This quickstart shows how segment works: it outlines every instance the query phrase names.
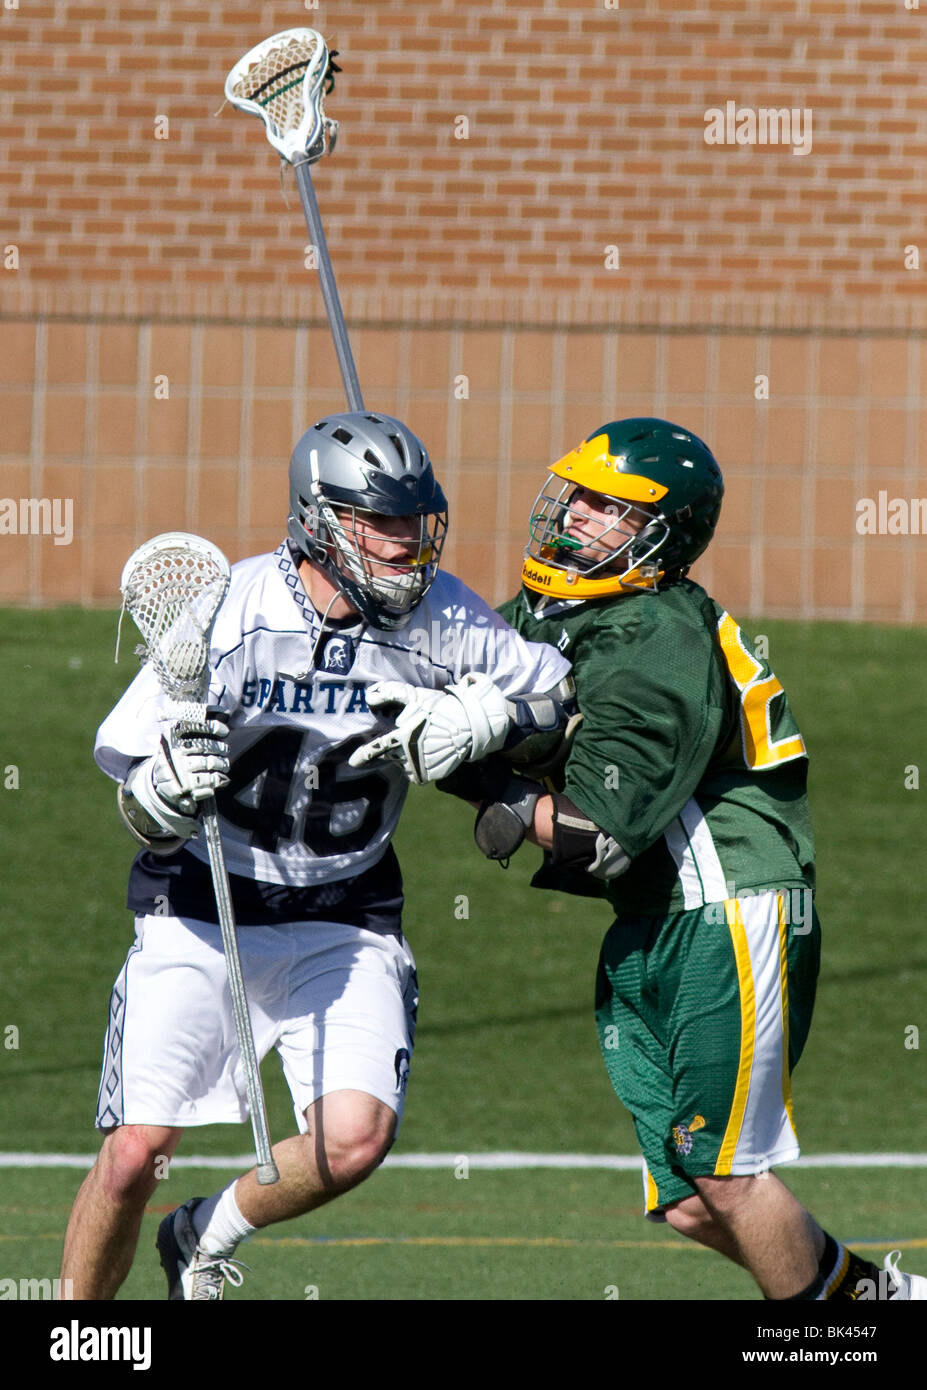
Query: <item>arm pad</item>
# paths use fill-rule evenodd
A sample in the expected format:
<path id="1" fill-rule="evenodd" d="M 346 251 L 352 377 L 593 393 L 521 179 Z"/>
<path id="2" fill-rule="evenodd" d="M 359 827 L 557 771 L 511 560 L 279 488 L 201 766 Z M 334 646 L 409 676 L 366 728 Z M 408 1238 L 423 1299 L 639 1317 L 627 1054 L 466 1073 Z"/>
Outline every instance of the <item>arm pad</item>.
<path id="1" fill-rule="evenodd" d="M 554 794 L 553 799 L 553 842 L 551 852 L 551 863 L 556 867 L 584 871 L 599 879 L 610 880 L 625 872 L 631 861 L 618 842 L 606 834 L 563 794 Z"/>
<path id="2" fill-rule="evenodd" d="M 480 807 L 474 827 L 474 836 L 478 848 L 490 859 L 505 861 L 520 847 L 529 831 L 533 828 L 535 811 L 539 799 L 546 792 L 539 783 L 513 773 L 500 764 L 501 773 L 495 785 L 487 788 L 487 794 Z"/>
<path id="3" fill-rule="evenodd" d="M 568 675 L 549 691 L 513 697 L 506 700 L 506 710 L 510 719 L 510 728 L 500 752 L 514 766 L 522 767 L 531 766 L 531 776 L 543 777 L 551 774 L 564 761 L 575 730 L 582 717 L 578 710 L 572 677 Z"/>

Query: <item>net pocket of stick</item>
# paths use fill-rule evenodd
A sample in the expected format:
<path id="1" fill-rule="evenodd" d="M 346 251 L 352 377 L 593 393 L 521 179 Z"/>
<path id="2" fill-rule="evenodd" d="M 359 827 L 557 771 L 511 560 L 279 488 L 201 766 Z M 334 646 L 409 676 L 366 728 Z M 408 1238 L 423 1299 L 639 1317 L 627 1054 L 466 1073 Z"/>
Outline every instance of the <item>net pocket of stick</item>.
<path id="1" fill-rule="evenodd" d="M 145 543 L 126 561 L 121 580 L 123 611 L 129 613 L 145 641 L 145 656 L 153 667 L 164 690 L 176 700 L 193 700 L 208 687 L 209 634 L 219 607 L 228 588 L 230 573 L 227 559 L 215 545 L 199 537 L 183 533 L 166 533 Z"/>
<path id="2" fill-rule="evenodd" d="M 335 72 L 340 71 L 322 36 L 313 29 L 293 29 L 273 35 L 255 46 L 238 61 L 227 76 L 225 87 L 225 98 L 238 108 L 259 116 L 264 122 L 268 140 L 287 162 L 314 162 L 333 148 L 337 137 L 338 123 L 324 115 L 323 98 L 333 89 Z"/>

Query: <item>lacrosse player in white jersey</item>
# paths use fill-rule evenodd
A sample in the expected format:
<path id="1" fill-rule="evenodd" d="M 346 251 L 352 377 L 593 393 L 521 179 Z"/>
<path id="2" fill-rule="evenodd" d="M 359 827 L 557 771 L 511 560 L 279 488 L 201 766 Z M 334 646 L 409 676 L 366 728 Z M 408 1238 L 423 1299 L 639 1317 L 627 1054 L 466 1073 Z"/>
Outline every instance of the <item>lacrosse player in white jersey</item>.
<path id="1" fill-rule="evenodd" d="M 555 741 L 572 708 L 568 662 L 552 647 L 525 641 L 465 585 L 438 569 L 446 527 L 446 504 L 421 441 L 392 417 L 358 412 L 329 416 L 301 437 L 291 460 L 289 537 L 276 551 L 238 563 L 212 633 L 209 717 L 193 729 L 162 721 L 163 697 L 151 667 L 144 667 L 97 733 L 95 760 L 118 784 L 119 811 L 141 846 L 131 869 L 128 905 L 136 913 L 136 937 L 112 993 L 96 1124 L 107 1136 L 74 1204 L 65 1244 L 63 1272 L 78 1299 L 112 1299 L 131 1267 L 145 1205 L 187 1126 L 247 1120 L 246 1086 L 234 1024 L 206 846 L 198 832 L 197 801 L 215 791 L 257 1054 L 277 1048 L 293 1101 L 298 1133 L 273 1147 L 280 1181 L 261 1187 L 253 1169 L 212 1197 L 189 1200 L 162 1221 L 157 1242 L 171 1300 L 215 1299 L 243 1277 L 234 1251 L 253 1231 L 310 1211 L 359 1183 L 380 1165 L 401 1119 L 414 1035 L 418 991 L 414 961 L 401 929 L 402 882 L 391 841 L 409 783 L 436 780 L 463 762 Z M 390 755 L 367 765 L 379 745 Z"/>

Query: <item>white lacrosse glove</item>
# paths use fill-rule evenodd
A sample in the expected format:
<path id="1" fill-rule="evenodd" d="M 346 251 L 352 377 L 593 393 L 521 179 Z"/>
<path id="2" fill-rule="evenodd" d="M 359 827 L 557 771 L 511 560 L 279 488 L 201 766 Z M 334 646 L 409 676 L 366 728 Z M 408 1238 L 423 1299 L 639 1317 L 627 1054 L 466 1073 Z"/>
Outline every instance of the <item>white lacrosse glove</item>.
<path id="1" fill-rule="evenodd" d="M 162 736 L 159 752 L 132 769 L 125 783 L 124 795 L 150 816 L 162 830 L 181 838 L 187 838 L 196 832 L 198 803 L 229 783 L 229 748 L 226 740 L 229 730 L 226 715 L 215 709 L 209 709 L 202 721 L 183 720 L 170 725 Z"/>
<path id="2" fill-rule="evenodd" d="M 512 723 L 503 694 L 484 673 L 474 672 L 466 674 L 458 683 L 437 691 L 393 681 L 376 683 L 367 690 L 367 702 L 374 709 L 400 704 L 394 730 L 361 746 L 349 758 L 350 766 L 361 767 L 380 759 L 398 761 L 411 782 L 420 784 L 446 777 L 464 762 L 478 760 L 502 747 Z"/>

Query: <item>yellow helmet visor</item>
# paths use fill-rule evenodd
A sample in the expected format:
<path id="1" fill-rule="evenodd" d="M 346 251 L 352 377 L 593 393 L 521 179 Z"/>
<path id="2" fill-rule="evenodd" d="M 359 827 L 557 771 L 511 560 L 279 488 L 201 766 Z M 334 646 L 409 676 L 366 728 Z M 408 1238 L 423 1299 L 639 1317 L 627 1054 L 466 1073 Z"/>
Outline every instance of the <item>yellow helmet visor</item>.
<path id="1" fill-rule="evenodd" d="M 624 459 L 610 455 L 608 436 L 604 433 L 584 442 L 550 467 L 550 472 L 563 479 L 594 492 L 638 503 L 657 504 L 668 490 L 665 486 L 642 476 L 623 472 L 620 466 Z"/>

